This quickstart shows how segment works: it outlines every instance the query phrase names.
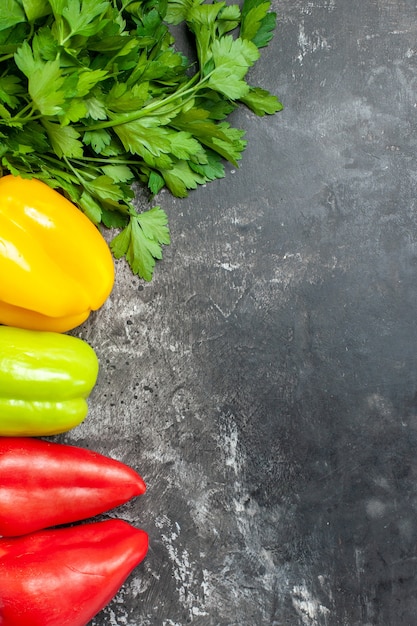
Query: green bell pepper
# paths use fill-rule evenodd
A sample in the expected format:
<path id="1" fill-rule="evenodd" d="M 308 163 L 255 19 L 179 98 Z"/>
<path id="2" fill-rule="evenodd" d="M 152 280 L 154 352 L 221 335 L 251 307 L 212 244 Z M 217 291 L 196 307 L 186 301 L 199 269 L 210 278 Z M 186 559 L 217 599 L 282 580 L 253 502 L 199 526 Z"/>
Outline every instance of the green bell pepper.
<path id="1" fill-rule="evenodd" d="M 28 330 L 0 325 L 0 436 L 48 436 L 68 431 L 83 421 L 88 412 L 87 399 L 97 380 L 99 365 L 95 351 L 84 341 L 75 337 L 59 333 Z"/>

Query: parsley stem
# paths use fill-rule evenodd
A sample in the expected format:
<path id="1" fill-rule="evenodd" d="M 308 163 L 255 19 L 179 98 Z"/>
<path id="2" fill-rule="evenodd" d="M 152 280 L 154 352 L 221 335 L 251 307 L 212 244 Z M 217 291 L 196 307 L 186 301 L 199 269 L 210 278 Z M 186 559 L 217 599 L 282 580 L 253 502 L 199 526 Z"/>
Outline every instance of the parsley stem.
<path id="1" fill-rule="evenodd" d="M 77 160 L 73 159 L 73 162 L 81 164 L 85 161 L 95 163 L 102 163 L 114 165 L 137 165 L 139 160 L 129 159 L 112 159 L 108 157 L 101 158 L 97 157 L 90 157 L 84 156 L 81 158 L 77 156 Z"/>
<path id="2" fill-rule="evenodd" d="M 30 102 L 20 110 L 12 119 L 15 121 L 22 121 L 22 117 L 24 121 L 25 120 L 24 115 L 27 111 L 32 109 L 32 103 Z"/>
<path id="3" fill-rule="evenodd" d="M 15 116 L 8 118 L 0 118 L 0 124 L 13 127 L 17 124 L 21 125 L 34 120 L 40 119 L 44 116 L 39 113 L 35 115 L 32 113 L 29 115 L 24 116 L 24 114 L 31 110 L 33 111 L 33 102 L 28 102 Z"/>
<path id="4" fill-rule="evenodd" d="M 55 173 L 55 176 L 62 176 L 64 175 L 66 179 L 72 183 L 76 183 L 79 182 L 79 178 L 74 176 L 63 168 L 61 159 L 45 154 L 42 155 L 42 160 L 47 162 L 47 163 L 55 165 L 57 169 L 51 169 L 51 165 L 48 165 L 48 173 Z M 70 167 L 69 163 L 66 164 Z M 73 171 L 72 167 L 70 171 Z"/>
<path id="5" fill-rule="evenodd" d="M 9 118 L 0 118 L 0 125 L 3 125 L 12 127 L 18 125 L 24 124 L 28 122 L 36 120 L 42 118 L 43 116 L 42 114 L 34 115 L 30 115 L 24 118 L 18 117 L 18 113 L 16 116 Z"/>
<path id="6" fill-rule="evenodd" d="M 150 114 L 159 108 L 164 107 L 176 100 L 181 99 L 181 102 L 174 109 L 184 105 L 190 98 L 183 100 L 184 96 L 188 96 L 193 97 L 203 85 L 208 77 L 201 78 L 197 73 L 180 89 L 161 100 L 157 100 L 137 111 L 89 126 L 79 126 L 76 130 L 85 131 L 94 131 L 121 125 L 135 121 Z"/>
<path id="7" fill-rule="evenodd" d="M 10 53 L 2 56 L 0 56 L 0 63 L 4 61 L 8 60 L 14 57 L 14 53 Z"/>
<path id="8" fill-rule="evenodd" d="M 77 169 L 73 167 L 70 161 L 67 157 L 64 156 L 63 159 L 65 163 L 66 163 L 68 167 L 73 173 L 83 187 L 86 183 L 86 180 L 82 177 L 80 173 Z"/>

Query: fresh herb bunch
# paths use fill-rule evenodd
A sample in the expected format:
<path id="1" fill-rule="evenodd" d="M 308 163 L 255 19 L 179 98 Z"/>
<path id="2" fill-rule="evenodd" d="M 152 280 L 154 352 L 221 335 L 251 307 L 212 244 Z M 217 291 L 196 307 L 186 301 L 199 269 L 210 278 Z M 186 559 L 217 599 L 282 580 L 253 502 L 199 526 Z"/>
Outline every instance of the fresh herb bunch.
<path id="1" fill-rule="evenodd" d="M 162 257 L 162 246 L 170 241 L 166 213 L 157 205 L 141 213 L 134 209 L 132 183 L 140 181 L 149 191 L 150 199 L 165 186 L 177 197 L 185 197 L 190 189 L 224 176 L 224 160 L 237 164 L 245 147 L 244 131 L 233 127 L 225 120 L 237 106 L 244 105 L 258 115 L 272 114 L 283 108 L 276 97 L 263 89 L 250 86 L 246 81 L 247 71 L 260 57 L 260 49 L 272 39 L 276 19 L 269 0 L 244 0 L 242 6 L 199 0 L 3 0 L 0 15 L 0 154 L 2 171 L 26 177 L 35 177 L 60 190 L 96 224 L 121 230 L 109 244 L 116 259 L 125 256 L 134 273 L 150 281 L 156 260 Z M 185 27 L 195 45 L 195 59 L 191 60 L 175 46 L 174 27 Z"/>

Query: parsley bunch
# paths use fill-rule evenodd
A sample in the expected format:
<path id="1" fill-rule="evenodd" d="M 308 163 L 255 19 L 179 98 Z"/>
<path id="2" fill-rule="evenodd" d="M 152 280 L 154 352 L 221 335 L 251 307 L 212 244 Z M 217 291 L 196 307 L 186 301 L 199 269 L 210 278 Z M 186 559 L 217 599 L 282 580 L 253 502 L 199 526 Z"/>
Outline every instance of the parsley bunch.
<path id="1" fill-rule="evenodd" d="M 35 177 L 60 190 L 94 222 L 119 231 L 110 244 L 115 258 L 126 257 L 134 273 L 146 280 L 151 279 L 156 259 L 162 257 L 162 246 L 170 241 L 166 213 L 157 205 L 142 213 L 134 209 L 132 183 L 140 182 L 148 189 L 150 199 L 165 186 L 177 197 L 185 197 L 190 189 L 224 176 L 224 160 L 237 164 L 245 147 L 244 131 L 232 127 L 226 120 L 237 106 L 244 105 L 258 115 L 272 114 L 283 108 L 277 98 L 264 89 L 250 86 L 246 81 L 247 71 L 260 57 L 260 51 L 272 38 L 276 19 L 268 0 L 244 0 L 242 6 L 228 5 L 222 1 L 207 3 L 202 0 L 2 0 L 0 19 L 0 155 L 2 170 L 26 177 Z M 177 27 L 185 27 L 194 44 L 195 58 L 191 60 L 175 46 L 174 32 Z"/>

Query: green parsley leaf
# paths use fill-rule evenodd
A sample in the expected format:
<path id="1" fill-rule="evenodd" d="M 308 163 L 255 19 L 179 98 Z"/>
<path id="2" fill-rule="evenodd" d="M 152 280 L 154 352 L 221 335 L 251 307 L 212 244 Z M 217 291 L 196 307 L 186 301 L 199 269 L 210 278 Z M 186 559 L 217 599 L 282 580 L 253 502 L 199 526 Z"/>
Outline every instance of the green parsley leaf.
<path id="1" fill-rule="evenodd" d="M 59 65 L 59 61 L 49 61 L 36 67 L 29 78 L 28 90 L 35 106 L 43 116 L 51 116 L 61 113 L 62 109 L 61 105 L 65 102 L 65 93 L 60 90 L 64 81 Z"/>
<path id="2" fill-rule="evenodd" d="M 206 150 L 207 162 L 205 163 L 190 163 L 190 168 L 194 171 L 201 176 L 205 178 L 206 181 L 210 181 L 223 178 L 225 175 L 225 169 L 220 157 L 217 153 L 211 150 Z"/>
<path id="3" fill-rule="evenodd" d="M 35 70 L 37 66 L 29 42 L 25 40 L 14 55 L 14 60 L 18 68 L 26 77 L 30 77 Z"/>
<path id="4" fill-rule="evenodd" d="M 22 130 L 18 129 L 11 131 L 8 137 L 10 142 L 14 141 L 18 144 L 25 142 L 29 143 L 32 147 L 33 151 L 38 154 L 42 154 L 46 152 L 50 149 L 50 143 L 45 129 L 42 125 L 35 121 L 32 121 L 24 126 Z"/>
<path id="5" fill-rule="evenodd" d="M 101 222 L 106 228 L 113 229 L 123 229 L 128 222 L 128 218 L 122 213 L 120 205 L 110 206 L 105 203 L 101 203 Z"/>
<path id="6" fill-rule="evenodd" d="M 50 14 L 51 10 L 50 6 L 43 0 L 22 0 L 23 7 L 26 15 L 29 22 L 33 22 L 38 19 L 46 16 Z"/>
<path id="7" fill-rule="evenodd" d="M 88 193 L 84 190 L 81 194 L 79 201 L 79 203 L 83 211 L 92 222 L 97 225 L 101 222 L 102 216 L 102 209 L 98 202 Z"/>
<path id="8" fill-rule="evenodd" d="M 110 247 L 116 259 L 125 257 L 134 273 L 140 275 L 145 281 L 151 281 L 156 259 L 162 259 L 162 244 L 166 245 L 170 243 L 169 233 L 167 227 L 167 217 L 164 211 L 159 207 L 154 207 L 148 211 L 131 217 L 129 223 L 110 243 Z"/>
<path id="9" fill-rule="evenodd" d="M 77 77 L 77 85 L 76 89 L 77 97 L 81 98 L 87 95 L 91 90 L 94 87 L 101 81 L 107 78 L 109 72 L 105 70 L 96 69 L 98 70 L 82 69 L 84 70 L 79 71 Z"/>
<path id="10" fill-rule="evenodd" d="M 241 37 L 253 41 L 258 48 L 265 47 L 271 41 L 276 24 L 276 13 L 269 11 L 270 7 L 270 2 L 263 0 L 244 0 L 242 11 Z"/>
<path id="11" fill-rule="evenodd" d="M 136 216 L 139 223 L 144 234 L 148 239 L 152 239 L 158 243 L 166 245 L 170 244 L 170 235 L 167 227 L 168 219 L 166 214 L 159 206 L 155 206 L 147 211 L 140 213 Z"/>
<path id="12" fill-rule="evenodd" d="M 12 109 L 18 108 L 19 103 L 19 97 L 24 93 L 24 89 L 19 78 L 11 74 L 4 76 L 0 77 L 0 101 L 7 105 Z"/>
<path id="13" fill-rule="evenodd" d="M 61 126 L 54 122 L 44 119 L 42 122 L 45 128 L 55 154 L 59 157 L 78 158 L 83 156 L 83 145 L 80 139 L 80 135 L 72 126 Z"/>
<path id="14" fill-rule="evenodd" d="M 180 24 L 182 22 L 186 21 L 191 9 L 196 5 L 201 4 L 203 0 L 171 0 L 168 4 L 166 16 L 166 20 L 171 24 L 176 25 Z"/>
<path id="15" fill-rule="evenodd" d="M 32 43 L 33 53 L 34 57 L 40 59 L 45 60 L 54 61 L 59 53 L 59 46 L 50 29 L 46 27 L 38 29 L 34 35 Z"/>
<path id="16" fill-rule="evenodd" d="M 55 17 L 57 18 L 61 16 L 67 5 L 67 0 L 48 0 L 49 4 L 50 4 Z"/>
<path id="17" fill-rule="evenodd" d="M 101 168 L 104 174 L 110 178 L 115 182 L 134 182 L 134 175 L 131 169 L 126 165 L 122 164 L 118 165 L 114 164 L 110 164 L 104 166 Z"/>
<path id="18" fill-rule="evenodd" d="M 259 57 L 259 52 L 256 46 L 252 42 L 238 38 L 234 40 L 231 35 L 226 35 L 222 39 L 214 41 L 212 47 L 212 56 L 214 64 L 214 69 L 209 73 L 208 85 L 213 89 L 225 95 L 233 100 L 243 98 L 249 91 L 249 85 L 243 80 L 248 70 L 255 62 Z"/>
<path id="19" fill-rule="evenodd" d="M 157 172 L 153 170 L 151 170 L 148 179 L 148 187 L 152 194 L 155 195 L 161 191 L 165 184 L 164 178 Z"/>
<path id="20" fill-rule="evenodd" d="M 21 5 L 17 0 L 2 0 L 2 11 L 0 17 L 0 31 L 5 30 L 17 24 L 25 21 L 26 17 Z"/>
<path id="21" fill-rule="evenodd" d="M 168 170 L 161 170 L 161 173 L 167 187 L 176 197 L 186 197 L 188 194 L 188 190 L 192 189 L 196 189 L 199 184 L 204 184 L 206 181 L 205 177 L 194 171 L 186 161 L 179 161 Z"/>
<path id="22" fill-rule="evenodd" d="M 122 195 L 118 186 L 110 176 L 105 175 L 101 175 L 94 179 L 93 181 L 84 183 L 84 186 L 88 191 L 99 199 L 107 200 L 111 200 L 118 201 Z"/>
<path id="23" fill-rule="evenodd" d="M 124 83 L 114 83 L 106 98 L 105 103 L 107 108 L 114 113 L 120 113 L 136 111 L 142 108 L 149 97 L 149 83 L 146 81 L 141 83 L 137 84 L 130 88 L 128 84 Z"/>
<path id="24" fill-rule="evenodd" d="M 110 133 L 105 129 L 101 129 L 97 130 L 91 131 L 86 131 L 83 136 L 83 141 L 86 146 L 91 146 L 95 153 L 102 154 L 105 150 L 110 144 L 112 139 Z"/>
<path id="25" fill-rule="evenodd" d="M 11 115 L 11 113 L 7 110 L 5 106 L 0 103 L 0 116 L 1 116 L 5 119 L 10 119 Z"/>
<path id="26" fill-rule="evenodd" d="M 240 9 L 237 5 L 231 5 L 223 7 L 221 11 L 219 16 L 218 25 L 219 34 L 223 35 L 237 28 L 239 24 L 241 18 L 241 14 Z"/>
<path id="27" fill-rule="evenodd" d="M 24 42 L 14 56 L 17 66 L 28 78 L 28 90 L 33 102 L 33 107 L 39 111 L 42 115 L 51 116 L 61 113 L 61 106 L 65 100 L 65 93 L 60 90 L 64 82 L 64 78 L 61 69 L 59 60 L 49 61 L 44 62 L 39 59 L 35 59 L 32 51 L 28 43 Z"/>
<path id="28" fill-rule="evenodd" d="M 242 97 L 241 101 L 251 109 L 257 116 L 262 116 L 266 114 L 273 114 L 283 109 L 283 105 L 276 97 L 265 90 L 260 88 L 250 88 L 250 89 L 246 96 Z"/>
<path id="29" fill-rule="evenodd" d="M 65 18 L 71 29 L 70 36 L 79 35 L 87 37 L 97 34 L 103 28 L 106 23 L 95 18 L 101 17 L 110 7 L 108 0 L 67 0 L 60 14 Z"/>
<path id="30" fill-rule="evenodd" d="M 103 120 L 107 119 L 107 113 L 106 108 L 104 102 L 94 96 L 85 99 L 85 103 L 87 110 L 87 115 L 94 120 Z"/>
<path id="31" fill-rule="evenodd" d="M 70 100 L 61 119 L 62 125 L 67 125 L 70 123 L 74 123 L 79 121 L 87 115 L 88 109 L 86 103 L 83 99 L 79 98 L 75 98 Z"/>
<path id="32" fill-rule="evenodd" d="M 115 131 L 122 142 L 125 149 L 133 154 L 137 154 L 143 157 L 145 161 L 152 156 L 158 157 L 165 153 L 170 153 L 171 145 L 167 132 L 162 126 L 158 117 L 147 117 L 129 123 L 129 122 L 115 126 Z"/>

